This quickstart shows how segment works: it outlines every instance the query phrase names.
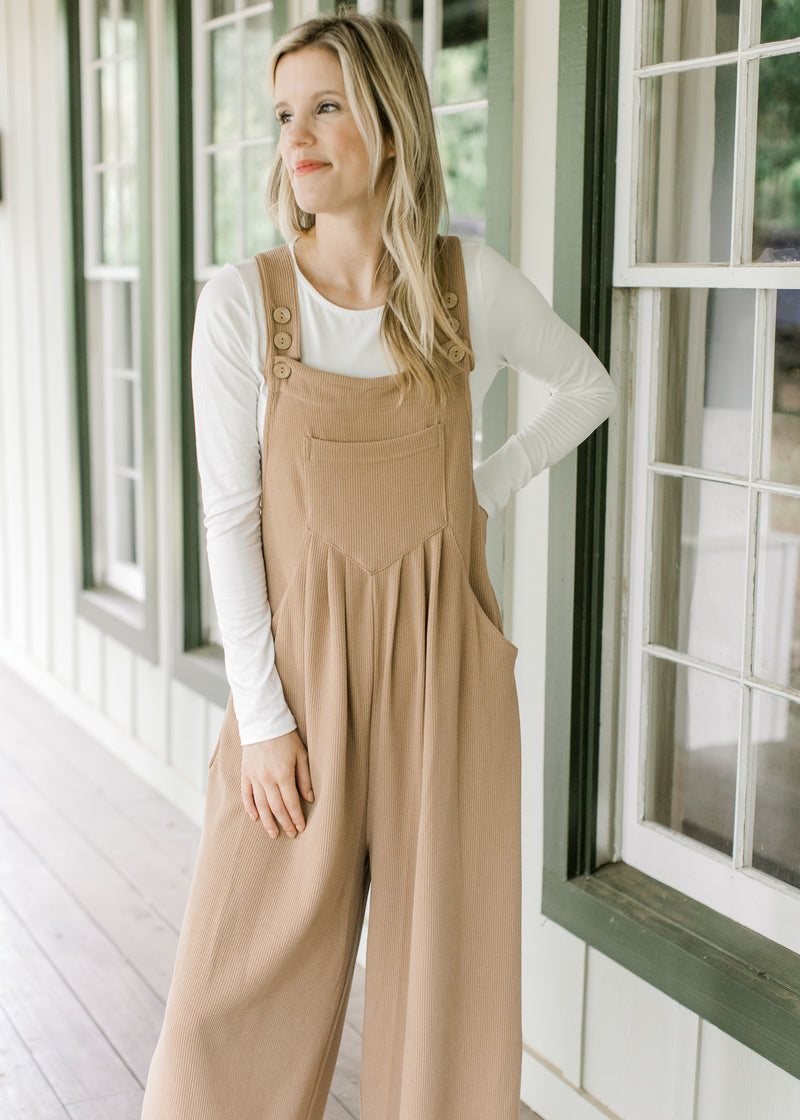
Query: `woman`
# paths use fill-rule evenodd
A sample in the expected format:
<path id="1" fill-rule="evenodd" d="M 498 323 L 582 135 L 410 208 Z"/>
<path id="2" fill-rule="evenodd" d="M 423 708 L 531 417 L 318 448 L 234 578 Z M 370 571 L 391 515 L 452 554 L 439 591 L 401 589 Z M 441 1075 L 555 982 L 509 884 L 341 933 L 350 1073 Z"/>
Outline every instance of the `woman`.
<path id="1" fill-rule="evenodd" d="M 602 365 L 521 274 L 480 243 L 436 236 L 445 201 L 428 92 L 412 42 L 392 19 L 351 14 L 309 20 L 276 43 L 269 72 L 281 140 L 267 193 L 287 245 L 217 273 L 199 297 L 193 352 L 195 415 L 210 569 L 232 694 L 210 768 L 203 830 L 162 1031 L 149 1073 L 142 1120 L 315 1120 L 323 1115 L 337 1054 L 369 885 L 371 889 L 361 1084 L 361 1120 L 510 1120 L 518 1115 L 520 1061 L 520 744 L 514 644 L 505 637 L 485 561 L 486 520 L 533 476 L 566 454 L 611 412 L 616 393 Z M 472 417 L 498 369 L 508 364 L 541 379 L 554 393 L 537 418 L 472 473 Z"/>

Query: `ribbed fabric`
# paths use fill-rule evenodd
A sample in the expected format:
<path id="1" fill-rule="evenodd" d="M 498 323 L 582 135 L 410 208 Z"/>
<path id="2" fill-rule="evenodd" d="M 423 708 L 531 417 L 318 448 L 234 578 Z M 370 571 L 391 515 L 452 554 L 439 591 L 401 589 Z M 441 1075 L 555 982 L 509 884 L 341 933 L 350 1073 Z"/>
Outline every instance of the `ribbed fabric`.
<path id="1" fill-rule="evenodd" d="M 271 338 L 263 479 L 262 532 L 276 659 L 285 694 L 308 752 L 315 795 L 303 834 L 273 840 L 245 814 L 240 795 L 241 744 L 231 701 L 210 766 L 203 829 L 162 1030 L 148 1077 L 141 1120 L 321 1120 L 332 1081 L 370 880 L 372 885 L 367 960 L 360 1120 L 515 1120 L 518 1114 L 521 1055 L 520 960 L 520 724 L 514 669 L 518 648 L 505 637 L 485 558 L 485 522 L 473 484 L 469 360 L 459 360 L 452 392 L 441 406 L 408 395 L 401 405 L 394 377 L 362 379 L 305 366 L 300 359 L 295 279 L 286 247 L 258 256 Z M 445 240 L 448 279 L 461 337 L 468 341 L 463 263 L 457 238 Z"/>

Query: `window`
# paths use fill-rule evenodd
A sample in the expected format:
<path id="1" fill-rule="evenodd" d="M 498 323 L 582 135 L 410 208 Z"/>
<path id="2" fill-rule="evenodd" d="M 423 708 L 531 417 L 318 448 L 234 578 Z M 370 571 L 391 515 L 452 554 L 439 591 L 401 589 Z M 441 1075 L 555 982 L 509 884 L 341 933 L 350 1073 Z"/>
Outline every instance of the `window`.
<path id="1" fill-rule="evenodd" d="M 93 583 L 110 587 L 141 603 L 146 595 L 144 548 L 140 236 L 138 172 L 139 118 L 138 48 L 140 31 L 138 5 L 132 0 L 87 0 L 81 5 L 84 194 L 84 270 L 87 323 L 87 367 L 89 415 L 92 564 Z"/>
<path id="2" fill-rule="evenodd" d="M 793 0 L 746 5 L 730 0 L 667 4 L 629 0 L 621 23 L 640 30 L 623 42 L 615 284 L 636 289 L 630 501 L 630 586 L 626 692 L 622 859 L 627 863 L 800 953 L 800 762 L 800 291 L 800 6 Z"/>
<path id="3" fill-rule="evenodd" d="M 759 618 L 770 619 L 769 596 L 786 597 L 771 584 L 773 544 L 787 523 L 773 520 L 772 497 L 793 498 L 791 481 L 782 491 L 772 463 L 786 402 L 783 356 L 785 309 L 798 287 L 796 259 L 763 258 L 746 234 L 764 222 L 756 216 L 758 91 L 752 83 L 766 5 L 694 4 L 654 4 L 649 0 L 561 0 L 556 224 L 555 307 L 575 324 L 620 381 L 622 406 L 577 452 L 577 473 L 568 461 L 550 471 L 549 539 L 561 566 L 548 585 L 548 689 L 545 717 L 543 912 L 600 951 L 794 1076 L 800 1076 L 798 960 L 788 919 L 797 924 L 797 895 L 786 858 L 767 863 L 767 845 L 759 852 L 757 803 L 763 741 L 779 742 L 791 727 L 792 694 L 775 665 L 752 652 L 762 643 Z M 733 130 L 719 115 L 731 97 L 710 95 L 708 77 L 692 112 L 676 93 L 685 72 L 733 65 L 736 72 Z M 676 75 L 654 119 L 653 78 Z M 773 128 L 793 144 L 777 88 Z M 786 40 L 764 52 L 770 57 L 796 54 L 800 41 Z M 729 215 L 728 256 L 718 261 L 721 230 Z M 786 153 L 774 166 L 781 183 L 787 176 Z M 738 551 L 746 565 L 744 581 L 730 558 Z M 795 27 L 797 5 L 791 0 L 783 13 Z M 787 220 L 783 187 L 776 222 Z M 687 739 L 710 750 L 689 755 Z M 741 619 L 741 636 L 735 635 L 731 615 Z M 759 599 L 756 574 L 766 573 Z M 725 734 L 737 736 L 734 756 Z M 737 20 L 732 55 L 730 20 Z"/>

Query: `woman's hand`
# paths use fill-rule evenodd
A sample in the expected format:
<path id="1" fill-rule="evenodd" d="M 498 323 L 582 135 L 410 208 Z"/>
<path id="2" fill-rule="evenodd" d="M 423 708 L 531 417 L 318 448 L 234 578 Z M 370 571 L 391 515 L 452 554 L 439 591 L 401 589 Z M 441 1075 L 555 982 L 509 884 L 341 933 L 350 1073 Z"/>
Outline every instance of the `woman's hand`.
<path id="1" fill-rule="evenodd" d="M 293 838 L 306 827 L 299 792 L 309 802 L 314 801 L 307 752 L 297 731 L 293 730 L 285 734 L 265 741 L 242 746 L 241 793 L 245 809 L 253 821 L 259 819 L 271 838 L 278 838 L 280 825 L 288 836 Z"/>

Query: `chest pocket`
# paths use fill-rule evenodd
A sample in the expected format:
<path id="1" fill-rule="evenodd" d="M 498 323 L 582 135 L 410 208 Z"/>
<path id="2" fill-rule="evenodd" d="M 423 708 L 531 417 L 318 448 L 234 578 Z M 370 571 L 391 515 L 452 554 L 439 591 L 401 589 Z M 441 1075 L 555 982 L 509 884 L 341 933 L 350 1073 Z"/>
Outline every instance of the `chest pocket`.
<path id="1" fill-rule="evenodd" d="M 308 435 L 304 436 L 308 527 L 313 533 L 327 541 L 366 570 L 373 572 L 391 564 L 404 554 L 444 527 L 446 516 L 443 424 L 439 422 L 431 426 L 395 437 L 368 441 L 335 441 Z"/>

